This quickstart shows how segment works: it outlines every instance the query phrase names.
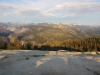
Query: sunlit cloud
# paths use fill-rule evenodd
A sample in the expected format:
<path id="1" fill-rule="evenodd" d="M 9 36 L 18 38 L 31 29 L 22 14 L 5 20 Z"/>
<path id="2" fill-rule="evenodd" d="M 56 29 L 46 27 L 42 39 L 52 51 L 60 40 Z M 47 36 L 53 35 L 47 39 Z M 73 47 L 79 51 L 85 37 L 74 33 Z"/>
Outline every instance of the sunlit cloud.
<path id="1" fill-rule="evenodd" d="M 48 17 L 49 20 L 51 20 L 51 18 L 59 18 L 57 19 L 62 18 L 77 17 L 81 16 L 82 17 L 91 15 L 90 16 L 100 15 L 100 2 L 96 0 L 97 1 L 93 0 L 18 0 L 15 4 L 15 1 L 8 0 L 11 2 L 6 2 L 4 1 L 0 2 L 0 8 L 1 16 L 8 16 L 9 18 L 9 15 L 15 16 L 19 16 L 20 18 L 25 17 L 34 18 L 32 19 L 39 18 L 44 18 L 45 21 Z"/>
<path id="2" fill-rule="evenodd" d="M 2 15 L 7 16 L 13 15 L 11 14 L 12 13 L 6 12 Z"/>
<path id="3" fill-rule="evenodd" d="M 52 8 L 46 11 L 46 13 L 52 13 L 53 14 L 53 13 L 57 13 L 60 14 L 61 16 L 66 16 L 67 17 L 67 16 L 83 16 L 83 15 L 88 15 L 88 14 L 99 14 L 100 13 L 100 3 L 80 3 L 80 2 L 75 2 L 73 3 L 73 2 L 65 2 L 66 3 L 60 4 L 55 6 L 54 8 Z M 66 15 L 68 15 L 66 16 Z"/>

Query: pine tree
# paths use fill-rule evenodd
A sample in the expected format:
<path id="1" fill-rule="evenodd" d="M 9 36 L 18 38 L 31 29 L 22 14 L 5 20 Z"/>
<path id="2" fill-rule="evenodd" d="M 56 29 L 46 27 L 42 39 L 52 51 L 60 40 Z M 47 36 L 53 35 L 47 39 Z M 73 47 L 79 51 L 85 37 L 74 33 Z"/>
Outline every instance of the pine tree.
<path id="1" fill-rule="evenodd" d="M 95 42 L 94 46 L 94 50 L 93 51 L 97 52 L 97 47 Z"/>
<path id="2" fill-rule="evenodd" d="M 10 43 L 9 42 L 5 43 L 7 44 L 7 50 L 9 50 L 13 49 Z"/>
<path id="3" fill-rule="evenodd" d="M 28 42 L 26 46 L 28 50 L 34 49 L 33 48 L 33 46 L 31 42 Z"/>
<path id="4" fill-rule="evenodd" d="M 39 43 L 38 45 L 38 49 L 41 49 L 42 45 Z"/>
<path id="5" fill-rule="evenodd" d="M 19 50 L 21 46 L 20 46 L 17 36 L 16 36 L 12 39 L 14 39 L 13 42 L 13 48 L 18 50 L 18 48 Z"/>
<path id="6" fill-rule="evenodd" d="M 0 44 L 0 49 L 3 49 L 3 45 L 1 41 Z"/>
<path id="7" fill-rule="evenodd" d="M 2 48 L 7 49 L 7 41 L 6 43 L 5 41 L 4 46 L 4 47 Z"/>

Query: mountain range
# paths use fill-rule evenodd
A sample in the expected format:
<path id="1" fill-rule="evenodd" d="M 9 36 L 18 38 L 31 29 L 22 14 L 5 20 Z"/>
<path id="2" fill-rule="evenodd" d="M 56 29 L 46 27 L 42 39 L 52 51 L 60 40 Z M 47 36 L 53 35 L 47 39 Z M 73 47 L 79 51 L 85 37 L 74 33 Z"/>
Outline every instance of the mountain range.
<path id="1" fill-rule="evenodd" d="M 63 41 L 73 39 L 79 39 L 91 37 L 97 36 L 96 37 L 100 36 L 100 26 L 95 26 L 83 25 L 75 23 L 66 23 L 60 22 L 62 23 L 58 22 L 48 22 L 32 23 L 10 23 L 12 22 L 8 23 L 4 23 L 0 22 L 0 41 L 5 41 L 9 39 L 15 35 L 19 38 L 17 39 L 28 42 L 30 41 L 33 42 L 42 43 L 54 41 Z"/>

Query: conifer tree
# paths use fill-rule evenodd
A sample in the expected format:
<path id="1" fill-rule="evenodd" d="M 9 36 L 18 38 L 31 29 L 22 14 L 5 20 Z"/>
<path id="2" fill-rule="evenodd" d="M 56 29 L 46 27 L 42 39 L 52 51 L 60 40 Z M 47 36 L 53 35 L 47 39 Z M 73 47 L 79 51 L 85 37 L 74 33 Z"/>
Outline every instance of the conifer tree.
<path id="1" fill-rule="evenodd" d="M 26 46 L 28 50 L 34 49 L 33 48 L 33 46 L 31 42 L 28 42 Z"/>
<path id="2" fill-rule="evenodd" d="M 5 43 L 7 44 L 7 50 L 9 50 L 13 49 L 10 43 L 9 42 Z"/>
<path id="3" fill-rule="evenodd" d="M 3 45 L 1 41 L 0 44 L 0 49 L 3 49 Z"/>
<path id="4" fill-rule="evenodd" d="M 17 37 L 16 35 L 13 39 L 13 45 L 14 49 L 18 49 L 16 50 L 20 49 L 21 46 L 20 45 Z"/>

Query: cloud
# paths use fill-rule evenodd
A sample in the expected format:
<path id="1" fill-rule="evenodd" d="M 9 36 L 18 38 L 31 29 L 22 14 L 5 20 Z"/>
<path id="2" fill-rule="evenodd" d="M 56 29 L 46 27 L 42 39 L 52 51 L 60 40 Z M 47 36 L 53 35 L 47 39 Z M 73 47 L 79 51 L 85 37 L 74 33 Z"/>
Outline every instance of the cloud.
<path id="1" fill-rule="evenodd" d="M 2 15 L 6 16 L 13 15 L 11 13 L 7 12 L 6 12 Z"/>
<path id="2" fill-rule="evenodd" d="M 20 10 L 17 10 L 15 13 L 18 15 L 20 15 L 32 17 L 42 17 L 43 16 L 43 12 L 42 14 L 41 10 L 35 9 L 24 9 Z"/>
<path id="3" fill-rule="evenodd" d="M 61 15 L 61 17 L 68 16 L 80 16 L 87 15 L 91 14 L 100 13 L 100 3 L 92 3 L 94 2 L 90 3 L 87 3 L 83 2 L 85 3 L 79 2 L 64 2 L 66 3 L 56 5 L 56 6 L 44 12 L 49 13 L 55 14 L 54 13 Z"/>
<path id="4" fill-rule="evenodd" d="M 24 16 L 35 17 L 42 17 L 43 16 L 43 12 L 38 8 L 35 8 L 29 7 L 26 5 L 18 5 L 20 6 L 16 5 L 8 5 L 2 4 L 4 5 L 0 5 L 0 11 L 1 9 L 4 13 L 3 15 L 6 16 L 10 15 L 11 13 L 17 15 L 22 16 L 26 17 Z M 10 12 L 9 13 L 5 13 L 6 12 Z"/>
<path id="5" fill-rule="evenodd" d="M 15 8 L 9 5 L 4 5 L 0 4 L 0 10 L 5 10 L 3 11 L 10 10 L 14 10 Z"/>
<path id="6" fill-rule="evenodd" d="M 80 16 L 92 14 L 99 14 L 100 12 L 100 3 L 98 2 L 99 3 L 93 2 L 90 1 L 92 0 L 83 0 L 85 1 L 81 0 L 69 0 L 71 1 L 67 0 L 47 0 L 49 1 L 45 0 L 41 0 L 43 1 L 39 0 L 34 2 L 33 0 L 22 0 L 29 3 L 28 5 L 26 4 L 18 4 L 20 5 L 16 4 L 0 4 L 0 10 L 2 10 L 3 11 L 5 16 L 12 14 L 18 15 L 21 16 L 37 17 L 65 17 L 72 16 L 70 17 L 76 16 Z M 41 4 L 43 5 L 40 5 Z M 6 12 L 8 13 L 5 13 Z"/>

